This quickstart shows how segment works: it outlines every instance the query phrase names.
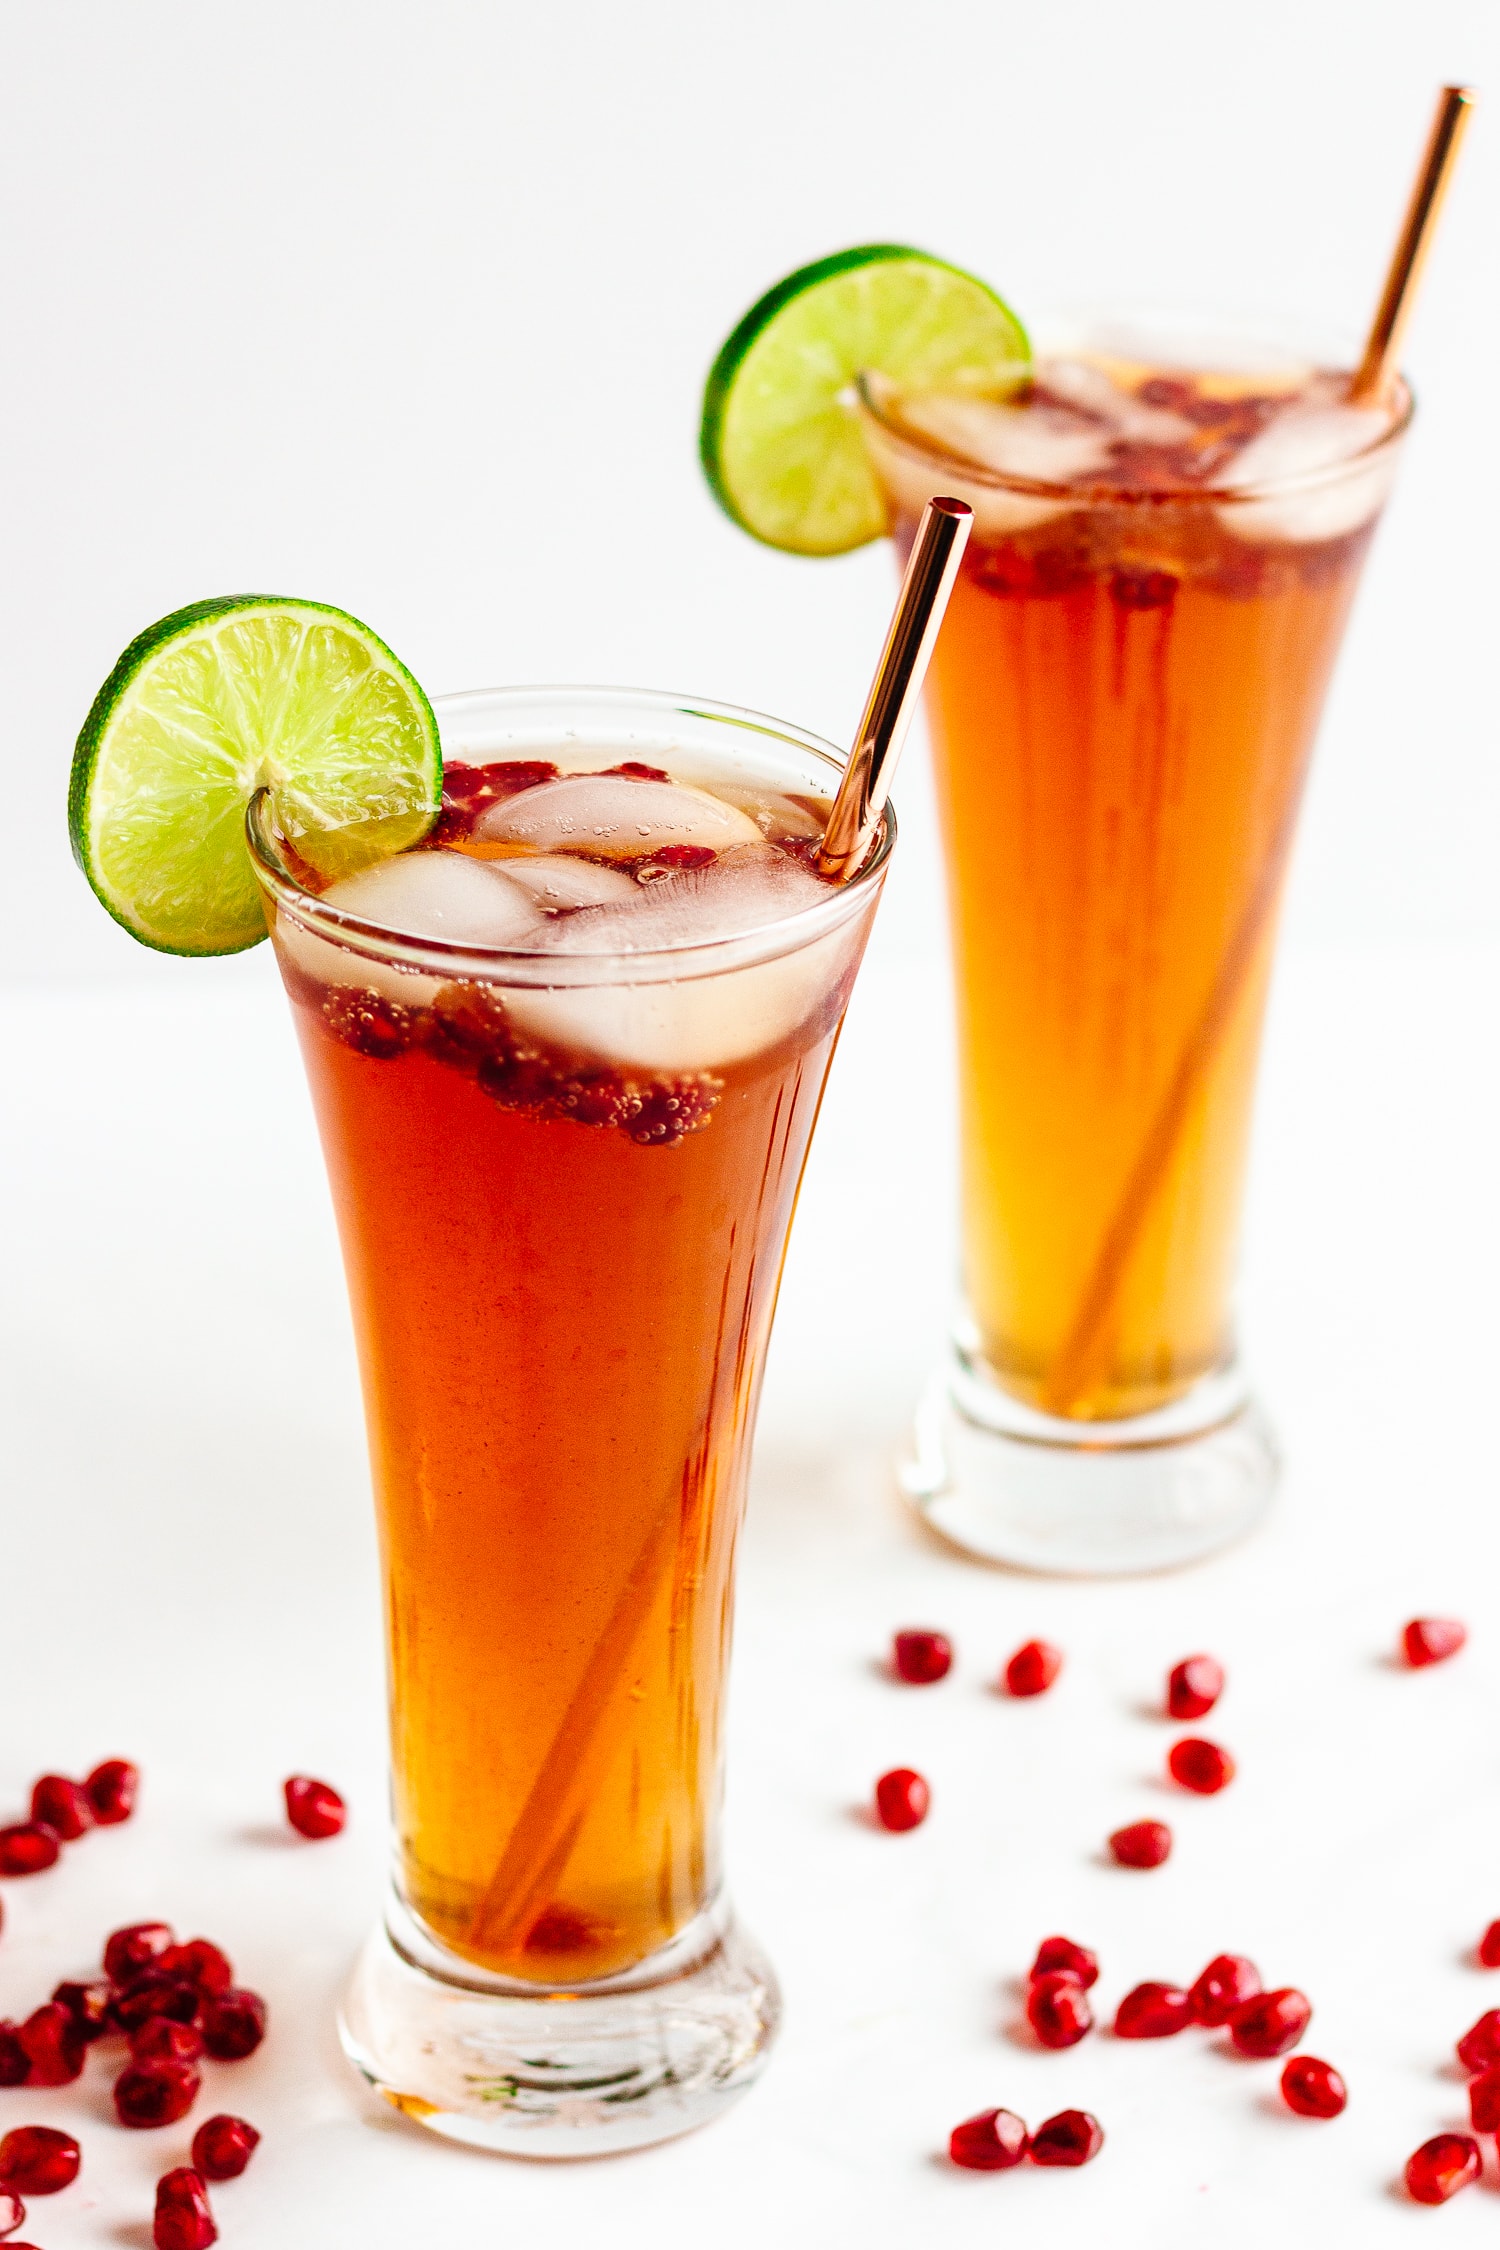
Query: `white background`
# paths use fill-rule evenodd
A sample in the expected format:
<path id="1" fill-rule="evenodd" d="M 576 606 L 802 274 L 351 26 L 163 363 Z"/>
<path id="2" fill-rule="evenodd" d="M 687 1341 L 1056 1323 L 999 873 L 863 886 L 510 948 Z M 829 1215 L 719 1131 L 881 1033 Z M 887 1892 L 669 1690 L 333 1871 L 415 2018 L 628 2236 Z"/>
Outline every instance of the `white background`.
<path id="1" fill-rule="evenodd" d="M 911 239 L 986 273 L 1021 307 L 1107 296 L 1247 309 L 1358 331 L 1441 79 L 1500 86 L 1493 0 L 885 5 L 361 6 L 0 4 L 4 802 L 13 844 L 0 894 L 3 1554 L 0 1811 L 39 1769 L 129 1750 L 149 1769 L 141 1818 L 4 1897 L 0 2015 L 29 2008 L 121 1918 L 158 1911 L 221 1936 L 273 2004 L 274 2038 L 212 2097 L 257 2118 L 267 2144 L 218 2210 L 231 2247 L 452 2243 L 873 2242 L 1109 2241 L 1159 2248 L 1493 2233 L 1490 2185 L 1434 2221 L 1391 2192 L 1408 2149 L 1463 2115 L 1450 2041 L 1499 1992 L 1463 1956 L 1500 1901 L 1493 1717 L 1500 1680 L 1500 1484 L 1493 1453 L 1496 1202 L 1494 590 L 1497 141 L 1480 113 L 1408 355 L 1423 410 L 1332 698 L 1297 869 L 1270 1040 L 1247 1260 L 1247 1331 L 1291 1464 L 1272 1530 L 1212 1568 L 1139 1587 L 1058 1587 L 975 1570 L 919 1540 L 891 1500 L 888 1465 L 943 1322 L 951 1263 L 951 1166 L 936 864 L 919 754 L 902 780 L 905 841 L 819 1135 L 783 1301 L 743 1583 L 731 1812 L 735 1888 L 786 1977 L 789 2025 L 765 2085 L 712 2134 L 620 2164 L 541 2172 L 445 2151 L 365 2103 L 331 2044 L 330 2003 L 377 1896 L 383 1852 L 378 1615 L 348 1325 L 311 1125 L 267 958 L 198 966 L 146 955 L 102 916 L 67 858 L 62 805 L 72 735 L 127 637 L 185 600 L 240 588 L 313 594 L 368 616 L 433 690 L 550 677 L 694 688 L 846 733 L 892 590 L 887 555 L 808 565 L 757 550 L 715 514 L 692 450 L 703 369 L 747 301 L 790 265 L 857 239 Z M 1318 2003 L 1309 2045 L 1346 2069 L 1355 2099 L 1338 2127 L 1294 2127 L 1259 2072 L 1189 2045 L 1039 2056 L 1012 2038 L 1013 1978 L 1054 1925 L 1100 1945 L 1106 1998 L 1239 1946 Z M 151 2179 L 187 2136 L 120 2134 L 97 2075 L 58 2096 L 0 2094 L 0 2121 L 47 2115 L 81 2132 L 86 2180 L 26 2225 L 43 2250 L 145 2249 Z M 968 2180 L 932 2161 L 957 2117 L 992 2102 L 1097 2108 L 1110 2139 L 1089 2173 Z M 1221 1723 L 1243 1776 L 1213 1805 L 1168 1803 L 1151 1700 L 1168 1661 L 1207 1644 L 1232 1666 Z M 348 1837 L 316 1851 L 280 1840 L 277 1784 L 295 1766 L 330 1772 L 355 1807 Z M 937 1810 L 916 1837 L 878 1838 L 849 1814 L 881 1766 L 911 1760 L 932 1773 Z M 952 1629 L 961 1667 L 930 1697 L 897 1692 L 872 1669 L 893 1625 Z M 1386 1661 L 1401 1618 L 1417 1607 L 1467 1613 L 1475 1641 L 1460 1663 L 1417 1678 Z M 1123 1818 L 1169 1811 L 1181 1840 L 1168 1870 L 1135 1880 L 1099 1864 L 1099 1839 Z M 1009 1647 L 1040 1630 L 1070 1655 L 1055 1696 L 1023 1709 L 984 1690 Z"/>

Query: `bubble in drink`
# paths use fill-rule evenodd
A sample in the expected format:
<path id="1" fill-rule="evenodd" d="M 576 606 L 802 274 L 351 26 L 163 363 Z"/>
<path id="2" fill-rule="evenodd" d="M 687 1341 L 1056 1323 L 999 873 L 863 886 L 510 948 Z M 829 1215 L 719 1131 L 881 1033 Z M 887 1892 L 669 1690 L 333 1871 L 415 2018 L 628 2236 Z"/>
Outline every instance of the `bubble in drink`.
<path id="1" fill-rule="evenodd" d="M 761 839 L 761 831 L 745 812 L 699 788 L 605 774 L 568 776 L 539 786 L 484 811 L 474 825 L 474 837 L 484 843 L 508 842 L 539 853 L 570 852 L 613 861 L 630 862 L 671 847 L 704 847 L 718 852 Z"/>

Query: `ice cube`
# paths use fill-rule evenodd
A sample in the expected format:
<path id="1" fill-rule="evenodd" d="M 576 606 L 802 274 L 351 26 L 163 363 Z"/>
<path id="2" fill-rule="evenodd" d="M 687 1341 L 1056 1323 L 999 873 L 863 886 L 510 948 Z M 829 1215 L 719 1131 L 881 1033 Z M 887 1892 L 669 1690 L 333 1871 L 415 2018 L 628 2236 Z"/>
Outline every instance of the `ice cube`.
<path id="1" fill-rule="evenodd" d="M 533 946 L 546 921 L 532 896 L 501 864 L 481 861 L 452 850 L 408 851 L 333 884 L 322 895 L 323 903 L 398 935 L 473 946 L 523 949 Z M 372 988 L 411 1006 L 425 1004 L 441 981 L 412 974 L 315 936 L 284 912 L 278 915 L 278 933 L 283 947 L 306 974 L 323 983 Z"/>
<path id="2" fill-rule="evenodd" d="M 508 992 L 507 1005 L 515 1021 L 535 1037 L 626 1067 L 665 1072 L 710 1070 L 763 1050 L 792 1033 L 828 995 L 855 957 L 859 937 L 847 927 L 775 960 L 721 972 L 670 978 L 670 963 L 661 982 Z M 829 887 L 787 857 L 761 846 L 735 852 L 708 869 L 680 873 L 639 889 L 634 904 L 586 910 L 548 923 L 546 943 L 556 952 L 619 954 L 695 946 L 757 930 L 830 897 Z"/>
<path id="3" fill-rule="evenodd" d="M 562 855 L 510 857 L 502 865 L 509 882 L 520 886 L 542 911 L 550 913 L 629 902 L 642 894 L 635 878 L 621 869 Z"/>
<path id="4" fill-rule="evenodd" d="M 1374 446 L 1390 427 L 1388 413 L 1320 400 L 1286 406 L 1215 473 L 1215 482 L 1222 487 L 1246 489 L 1307 479 L 1301 488 L 1247 500 L 1219 511 L 1223 526 L 1241 538 L 1305 543 L 1342 536 L 1373 518 L 1386 498 L 1394 468 L 1394 448 L 1384 447 L 1360 465 L 1354 458 Z"/>
<path id="5" fill-rule="evenodd" d="M 601 774 L 568 776 L 526 791 L 483 812 L 473 832 L 477 840 L 516 843 L 538 853 L 579 852 L 595 858 L 629 862 L 673 845 L 706 846 L 720 853 L 744 842 L 760 842 L 760 830 L 747 814 L 704 791 L 677 784 Z"/>
<path id="6" fill-rule="evenodd" d="M 1036 482 L 1063 484 L 1088 476 L 1106 464 L 1111 439 L 1068 415 L 1046 407 L 1016 406 L 949 393 L 923 392 L 883 403 L 893 425 L 910 429 L 916 445 L 902 446 L 894 429 L 872 416 L 865 417 L 865 436 L 872 460 L 891 498 L 906 515 L 917 516 L 928 498 L 942 493 L 962 499 L 973 509 L 975 537 L 994 540 L 1065 514 L 1071 502 L 1012 490 L 965 475 L 962 462 Z M 925 440 L 957 458 L 951 464 L 933 459 L 914 448 Z"/>
<path id="7" fill-rule="evenodd" d="M 1065 400 L 1067 404 L 1107 425 L 1103 430 L 1094 425 L 1094 434 L 1105 440 L 1168 447 L 1192 443 L 1196 426 L 1183 415 L 1142 401 L 1134 392 L 1113 380 L 1104 367 L 1087 360 L 1059 358 L 1040 361 L 1035 369 L 1036 381 L 1050 393 Z"/>

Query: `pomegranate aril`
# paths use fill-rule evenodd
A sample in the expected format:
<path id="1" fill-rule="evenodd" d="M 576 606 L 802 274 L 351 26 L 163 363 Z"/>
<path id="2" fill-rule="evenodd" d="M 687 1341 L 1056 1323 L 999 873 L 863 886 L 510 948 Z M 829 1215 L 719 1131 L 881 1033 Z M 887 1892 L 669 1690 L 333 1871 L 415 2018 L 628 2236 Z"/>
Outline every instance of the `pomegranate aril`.
<path id="1" fill-rule="evenodd" d="M 311 1840 L 322 1840 L 336 1835 L 343 1829 L 347 1816 L 344 1800 L 328 1783 L 308 1776 L 292 1776 L 283 1784 L 288 1821 L 298 1833 Z"/>
<path id="2" fill-rule="evenodd" d="M 17 2029 L 29 2062 L 27 2084 L 34 2086 L 59 2086 L 71 2083 L 82 2074 L 87 2046 L 69 2010 L 54 2001 L 35 2010 Z"/>
<path id="3" fill-rule="evenodd" d="M 1500 2065 L 1492 2065 L 1469 2082 L 1469 2097 L 1472 2125 L 1477 2132 L 1500 2133 Z"/>
<path id="4" fill-rule="evenodd" d="M 112 2003 L 112 2011 L 116 2025 L 128 2035 L 134 2034 L 151 2016 L 161 2016 L 183 2023 L 195 2022 L 205 2002 L 195 1987 L 184 1980 L 168 1978 L 155 1971 L 146 1971 L 116 1993 Z"/>
<path id="5" fill-rule="evenodd" d="M 103 1959 L 104 1974 L 116 1985 L 126 1984 L 158 1959 L 174 1942 L 174 1931 L 163 1922 L 146 1922 L 118 1928 L 106 1941 Z"/>
<path id="6" fill-rule="evenodd" d="M 646 781 L 667 782 L 672 778 L 667 771 L 646 763 L 630 760 L 607 769 L 602 769 L 603 775 L 624 777 Z"/>
<path id="7" fill-rule="evenodd" d="M 68 2011 L 83 2042 L 89 2044 L 106 2035 L 111 2028 L 111 1988 L 105 1981 L 87 1982 L 63 1982 L 54 1989 L 51 2000 Z"/>
<path id="8" fill-rule="evenodd" d="M 1026 2004 L 1027 2019 L 1040 2042 L 1046 2047 L 1059 2049 L 1074 2045 L 1093 2028 L 1093 2015 L 1084 1987 L 1069 1972 L 1057 1972 L 1034 1980 L 1027 1993 Z"/>
<path id="9" fill-rule="evenodd" d="M 1195 2020 L 1205 2027 L 1216 2028 L 1227 2024 L 1237 2007 L 1262 1993 L 1261 1973 L 1247 1957 L 1222 1954 L 1210 1962 L 1192 1987 L 1189 1994 Z"/>
<path id="10" fill-rule="evenodd" d="M 46 2126 L 24 2126 L 9 2131 L 0 2142 L 0 2183 L 24 2196 L 42 2196 L 59 2192 L 69 2187 L 78 2176 L 81 2160 L 79 2144 L 72 2135 Z"/>
<path id="11" fill-rule="evenodd" d="M 1232 1757 L 1219 1746 L 1201 1738 L 1184 1738 L 1172 1747 L 1167 1760 L 1171 1777 L 1181 1786 L 1197 1794 L 1216 1794 L 1232 1781 L 1236 1770 Z"/>
<path id="12" fill-rule="evenodd" d="M 97 1823 L 104 1825 L 118 1824 L 129 1819 L 134 1810 L 140 1779 L 138 1767 L 125 1759 L 111 1759 L 103 1762 L 87 1776 L 84 1785 Z"/>
<path id="13" fill-rule="evenodd" d="M 14 2235 L 25 2220 L 25 2206 L 20 2196 L 11 2188 L 0 2188 L 0 2240 Z"/>
<path id="14" fill-rule="evenodd" d="M 1312 2015 L 1311 2003 L 1296 1988 L 1279 1988 L 1241 2003 L 1231 2014 L 1229 2029 L 1232 2043 L 1238 2051 L 1248 2057 L 1267 2059 L 1283 2055 L 1299 2042 Z"/>
<path id="15" fill-rule="evenodd" d="M 1429 2205 L 1442 2203 L 1481 2176 L 1482 2160 L 1478 2143 L 1468 2135 L 1442 2133 L 1422 2144 L 1409 2159 L 1405 2171 L 1406 2188 L 1415 2201 Z"/>
<path id="16" fill-rule="evenodd" d="M 1457 2053 L 1468 2072 L 1477 2073 L 1500 2061 L 1500 2010 L 1488 2010 L 1480 2017 L 1457 2043 Z"/>
<path id="17" fill-rule="evenodd" d="M 191 1984 L 204 1996 L 226 1991 L 233 1982 L 232 1964 L 221 1949 L 206 1939 L 198 1938 L 168 1947 L 158 1956 L 155 1966 L 159 1973 Z"/>
<path id="18" fill-rule="evenodd" d="M 1046 2121 L 1029 2137 L 1028 2154 L 1035 2164 L 1056 2167 L 1076 2167 L 1085 2164 L 1097 2155 L 1103 2144 L 1103 2133 L 1096 2119 L 1089 2113 L 1079 2110 L 1066 2110 Z"/>
<path id="19" fill-rule="evenodd" d="M 1049 1974 L 1064 1973 L 1071 1975 L 1086 1989 L 1091 1988 L 1098 1978 L 1098 1960 L 1094 1952 L 1063 1936 L 1051 1936 L 1042 1941 L 1029 1974 L 1033 1980 Z"/>
<path id="20" fill-rule="evenodd" d="M 1165 1984 L 1148 1981 L 1137 1986 L 1123 1998 L 1118 2007 L 1114 2025 L 1115 2036 L 1125 2039 L 1151 2039 L 1174 2036 L 1189 2026 L 1194 2020 L 1191 2000 L 1188 1991 Z"/>
<path id="21" fill-rule="evenodd" d="M 58 1832 L 45 1822 L 34 1820 L 0 1828 L 0 1876 L 18 1878 L 45 1871 L 57 1862 L 61 1847 Z"/>
<path id="22" fill-rule="evenodd" d="M 1013 1697 L 1027 1698 L 1044 1693 L 1054 1684 L 1063 1664 L 1063 1653 L 1051 1644 L 1037 1639 L 1025 1644 L 1014 1653 L 1007 1663 L 1004 1676 L 1007 1690 Z"/>
<path id="23" fill-rule="evenodd" d="M 257 2129 L 243 2119 L 227 2114 L 219 2114 L 205 2121 L 194 2135 L 191 2152 L 194 2166 L 208 2180 L 221 2181 L 237 2177 L 243 2173 L 261 2137 Z"/>
<path id="24" fill-rule="evenodd" d="M 875 1787 L 875 1808 L 880 1825 L 891 1832 L 904 1832 L 913 1829 L 925 1820 L 930 1806 L 930 1789 L 923 1776 L 912 1769 L 891 1769 L 880 1777 Z"/>
<path id="25" fill-rule="evenodd" d="M 32 1821 L 45 1823 L 65 1842 L 75 1841 L 94 1825 L 93 1809 L 84 1786 L 58 1775 L 45 1775 L 36 1782 L 32 1791 L 31 1814 Z"/>
<path id="26" fill-rule="evenodd" d="M 1460 1621 L 1448 1619 L 1414 1619 L 1405 1626 L 1403 1633 L 1403 1646 L 1408 1664 L 1418 1668 L 1442 1661 L 1455 1654 L 1465 1645 L 1468 1630 Z"/>
<path id="27" fill-rule="evenodd" d="M 1120 1865 L 1140 1869 L 1151 1869 L 1162 1865 L 1170 1855 L 1173 1840 L 1170 1828 L 1163 1822 L 1147 1820 L 1131 1824 L 1113 1833 L 1108 1840 L 1112 1855 Z"/>
<path id="28" fill-rule="evenodd" d="M 19 2027 L 11 2021 L 0 2021 L 0 2088 L 9 2088 L 25 2084 L 29 2074 L 29 2058 L 20 2037 Z"/>
<path id="29" fill-rule="evenodd" d="M 1168 1678 L 1167 1707 L 1169 1715 L 1176 1720 L 1194 1720 L 1206 1715 L 1215 1705 L 1223 1691 L 1225 1680 L 1224 1668 L 1211 1656 L 1198 1655 L 1183 1660 L 1172 1669 Z"/>
<path id="30" fill-rule="evenodd" d="M 194 2025 L 159 2016 L 151 2016 L 130 2038 L 131 2055 L 137 2062 L 162 2061 L 197 2063 L 204 2053 L 204 2041 L 201 2033 Z"/>
<path id="31" fill-rule="evenodd" d="M 211 2212 L 206 2185 L 200 2174 L 188 2166 L 165 2173 L 158 2182 L 153 2227 L 154 2250 L 209 2250 L 219 2237 Z"/>
<path id="32" fill-rule="evenodd" d="M 893 1641 L 893 1668 L 900 1679 L 909 1684 L 932 1684 L 942 1679 L 951 1668 L 953 1653 L 950 1641 L 940 1632 L 922 1630 L 905 1630 L 896 1632 Z"/>
<path id="33" fill-rule="evenodd" d="M 1487 1968 L 1500 1967 L 1500 1921 L 1493 1921 L 1487 1928 L 1479 1943 L 1477 1950 L 1480 1963 Z"/>
<path id="34" fill-rule="evenodd" d="M 249 1989 L 232 1987 L 223 1994 L 214 1996 L 205 2003 L 202 2018 L 202 2028 L 207 2054 L 220 2061 L 242 2060 L 256 2049 L 265 2035 L 267 2007 L 261 1997 Z"/>
<path id="35" fill-rule="evenodd" d="M 990 2109 L 967 2119 L 953 2129 L 949 2143 L 950 2160 L 956 2165 L 969 2169 L 992 2170 L 1010 2168 L 1021 2162 L 1027 2152 L 1028 2136 L 1024 2121 L 1006 2109 Z"/>
<path id="36" fill-rule="evenodd" d="M 634 865 L 633 872 L 637 882 L 646 883 L 684 871 L 696 871 L 716 861 L 718 853 L 710 847 L 681 844 L 664 847 Z"/>
<path id="37" fill-rule="evenodd" d="M 1347 2089 L 1340 2073 L 1325 2061 L 1309 2056 L 1295 2056 L 1285 2064 L 1280 2081 L 1282 2094 L 1287 2106 L 1299 2115 L 1326 2120 L 1340 2115 L 1347 2104 Z"/>
<path id="38" fill-rule="evenodd" d="M 134 2061 L 123 2070 L 112 2088 L 115 2107 L 121 2123 L 133 2129 L 154 2129 L 177 2122 L 189 2112 L 201 2086 L 201 2074 L 191 2062 L 164 2060 Z"/>

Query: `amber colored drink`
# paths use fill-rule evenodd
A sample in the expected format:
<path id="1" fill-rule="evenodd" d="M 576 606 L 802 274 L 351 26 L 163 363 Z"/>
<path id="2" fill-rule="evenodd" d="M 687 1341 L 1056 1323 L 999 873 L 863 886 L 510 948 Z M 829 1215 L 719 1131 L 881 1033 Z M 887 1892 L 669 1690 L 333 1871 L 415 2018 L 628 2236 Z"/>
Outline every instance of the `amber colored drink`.
<path id="1" fill-rule="evenodd" d="M 976 527 L 928 682 L 928 705 L 949 874 L 961 1081 L 964 1276 L 975 1353 L 1001 1388 L 1044 1413 L 1081 1422 L 1118 1421 L 1170 1404 L 1231 1356 L 1229 1302 L 1255 1073 L 1283 876 L 1319 711 L 1405 415 L 1348 410 L 1341 379 L 1303 368 L 1240 373 L 1087 358 L 1040 364 L 1030 398 L 1008 407 L 889 401 L 867 418 L 903 538 L 928 490 L 955 489 L 976 506 Z"/>
<path id="2" fill-rule="evenodd" d="M 398 1889 L 423 1928 L 455 1954 L 503 1977 L 550 1986 L 617 1975 L 669 1943 L 713 1903 L 720 1884 L 718 1821 L 735 1552 L 759 1388 L 788 1229 L 831 1053 L 879 882 L 846 909 L 809 872 L 806 846 L 825 808 L 738 777 L 730 846 L 669 843 L 568 823 L 539 851 L 526 814 L 560 786 L 550 756 L 450 767 L 440 851 L 411 854 L 465 880 L 459 920 L 485 886 L 524 871 L 543 922 L 500 931 L 502 945 L 539 947 L 543 962 L 500 959 L 445 976 L 367 966 L 278 915 L 278 950 L 292 997 L 335 1199 L 358 1340 L 385 1575 Z M 610 783 L 610 807 L 668 804 L 667 772 L 627 759 Z M 742 965 L 764 911 L 811 917 L 810 938 L 782 937 L 782 958 Z M 703 944 L 651 971 L 630 949 L 694 939 L 702 898 L 720 907 Z M 763 886 L 726 936 L 722 908 L 737 855 Z M 322 903 L 404 921 L 358 885 L 335 886 Z"/>

